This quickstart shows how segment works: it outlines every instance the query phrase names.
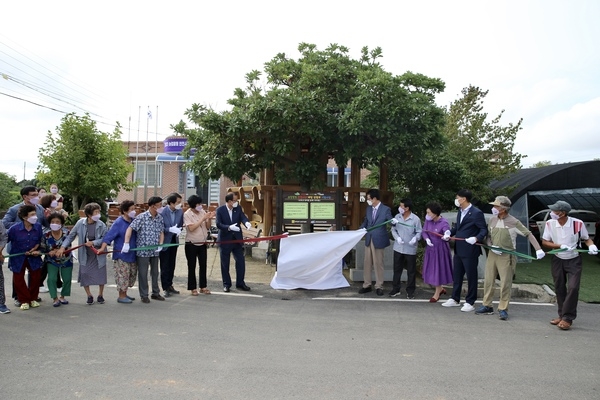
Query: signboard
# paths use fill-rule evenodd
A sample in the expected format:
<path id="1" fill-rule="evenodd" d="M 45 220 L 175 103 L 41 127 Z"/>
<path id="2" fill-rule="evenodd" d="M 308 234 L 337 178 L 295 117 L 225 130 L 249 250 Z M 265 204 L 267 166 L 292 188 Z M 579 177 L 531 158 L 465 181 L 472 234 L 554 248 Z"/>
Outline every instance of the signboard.
<path id="1" fill-rule="evenodd" d="M 163 141 L 164 147 L 164 152 L 168 154 L 181 154 L 187 144 L 187 137 L 171 137 L 167 138 Z"/>
<path id="2" fill-rule="evenodd" d="M 306 193 L 304 192 L 283 192 L 283 224 L 302 224 L 306 223 L 315 224 L 335 224 L 336 214 L 336 192 L 330 192 Z"/>

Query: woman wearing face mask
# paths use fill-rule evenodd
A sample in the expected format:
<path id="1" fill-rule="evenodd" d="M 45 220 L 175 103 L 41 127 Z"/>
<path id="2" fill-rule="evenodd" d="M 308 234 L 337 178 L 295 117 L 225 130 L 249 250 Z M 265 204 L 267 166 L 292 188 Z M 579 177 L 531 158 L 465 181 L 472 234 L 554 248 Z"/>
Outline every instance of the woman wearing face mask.
<path id="1" fill-rule="evenodd" d="M 207 294 L 211 293 L 207 286 L 207 247 L 205 243 L 211 226 L 211 220 L 215 215 L 214 211 L 209 213 L 205 212 L 202 207 L 202 199 L 196 195 L 191 195 L 187 201 L 189 206 L 188 210 L 184 213 L 183 219 L 186 230 L 185 252 L 188 268 L 188 290 L 191 290 L 191 296 L 198 296 L 199 293 Z M 196 262 L 197 258 L 199 266 L 199 292 L 195 273 Z"/>
<path id="2" fill-rule="evenodd" d="M 435 292 L 429 301 L 433 303 L 438 301 L 441 294 L 445 294 L 446 292 L 442 285 L 452 284 L 453 280 L 451 251 L 448 243 L 441 238 L 444 232 L 451 228 L 447 220 L 441 216 L 441 206 L 435 202 L 427 204 L 426 215 L 426 220 L 423 227 L 422 236 L 425 240 L 426 244 L 422 274 L 424 283 L 435 286 Z"/>
<path id="3" fill-rule="evenodd" d="M 64 254 L 60 257 L 57 256 L 57 252 L 61 247 L 69 232 L 64 226 L 65 218 L 61 213 L 55 212 L 48 217 L 50 224 L 50 228 L 44 233 L 43 249 L 47 254 L 45 260 L 48 272 L 48 288 L 50 295 L 53 300 L 53 306 L 58 308 L 61 304 L 65 305 L 69 303 L 64 296 L 70 296 L 73 266 L 71 253 Z M 59 297 L 58 294 L 58 280 L 62 278 L 63 282 Z"/>
<path id="4" fill-rule="evenodd" d="M 123 246 L 126 232 L 132 221 L 136 216 L 136 212 L 134 202 L 130 200 L 126 200 L 121 203 L 120 208 L 121 215 L 115 220 L 107 234 L 103 238 L 100 252 L 106 251 L 107 246 L 113 243 L 114 252 L 112 255 L 116 285 L 118 290 L 118 296 L 117 303 L 130 304 L 135 298 L 128 295 L 127 290 L 135 284 L 138 271 L 136 260 L 135 252 L 131 252 L 121 253 Z M 132 231 L 131 239 L 134 244 L 137 239 L 135 231 Z"/>
<path id="5" fill-rule="evenodd" d="M 39 303 L 36 300 L 39 294 L 39 282 L 42 263 L 40 247 L 43 239 L 43 234 L 42 227 L 38 220 L 35 206 L 31 205 L 24 205 L 20 207 L 17 215 L 21 221 L 11 226 L 7 233 L 7 243 L 11 243 L 9 254 L 13 255 L 9 260 L 9 268 L 13 273 L 13 282 L 18 300 L 21 304 L 20 308 L 27 311 L 31 306 L 32 308 L 39 307 Z M 26 270 L 29 270 L 29 286 L 26 285 L 24 277 Z"/>
<path id="6" fill-rule="evenodd" d="M 58 202 L 53 194 L 46 194 L 40 198 L 39 204 L 44 207 L 46 218 L 51 214 L 56 212 L 62 214 L 66 218 L 69 214 L 63 210 L 58 208 Z"/>
<path id="7" fill-rule="evenodd" d="M 54 196 L 56 201 L 57 201 L 57 205 L 55 207 L 56 210 L 60 210 L 63 211 L 63 206 L 64 200 L 63 196 L 58 193 L 58 188 L 56 184 L 52 184 L 50 187 L 50 193 Z"/>
<path id="8" fill-rule="evenodd" d="M 100 220 L 101 214 L 100 206 L 96 203 L 89 203 L 84 208 L 85 218 L 81 218 L 75 225 L 57 252 L 57 256 L 62 256 L 63 250 L 70 246 L 74 239 L 78 237 L 80 243 L 86 245 L 78 249 L 79 270 L 78 281 L 87 293 L 87 305 L 94 305 L 94 298 L 90 290 L 90 285 L 99 285 L 99 290 L 97 300 L 98 304 L 104 304 L 103 290 L 107 281 L 106 260 L 106 254 L 96 254 L 91 247 L 100 248 L 104 236 L 107 230 L 106 225 Z"/>

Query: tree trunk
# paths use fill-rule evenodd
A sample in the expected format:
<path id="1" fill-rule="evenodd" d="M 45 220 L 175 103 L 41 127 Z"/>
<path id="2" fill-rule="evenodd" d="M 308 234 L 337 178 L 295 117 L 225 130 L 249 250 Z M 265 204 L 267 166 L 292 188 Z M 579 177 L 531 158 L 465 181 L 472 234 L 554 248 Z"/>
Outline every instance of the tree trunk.
<path id="1" fill-rule="evenodd" d="M 79 199 L 77 194 L 73 194 L 72 197 L 73 213 L 74 213 L 78 212 L 79 208 Z"/>

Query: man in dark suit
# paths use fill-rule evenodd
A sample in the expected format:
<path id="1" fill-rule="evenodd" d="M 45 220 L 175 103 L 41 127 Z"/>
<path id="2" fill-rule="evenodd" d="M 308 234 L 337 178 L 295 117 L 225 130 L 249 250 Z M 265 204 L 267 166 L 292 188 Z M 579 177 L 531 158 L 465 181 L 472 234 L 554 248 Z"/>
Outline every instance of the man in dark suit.
<path id="1" fill-rule="evenodd" d="M 368 232 L 365 234 L 365 246 L 363 287 L 359 291 L 359 295 L 372 291 L 371 284 L 372 270 L 374 266 L 376 280 L 375 284 L 376 294 L 383 297 L 384 265 L 383 267 L 384 249 L 390 245 L 389 235 L 385 224 Z M 380 193 L 378 189 L 370 189 L 365 196 L 368 204 L 364 220 L 359 229 L 367 229 L 392 219 L 391 209 L 380 202 Z"/>
<path id="2" fill-rule="evenodd" d="M 179 243 L 179 236 L 182 230 L 183 222 L 182 197 L 177 193 L 173 193 L 166 197 L 167 206 L 163 209 L 161 213 L 164 223 L 164 244 Z M 160 272 L 161 284 L 164 291 L 164 297 L 168 297 L 174 294 L 181 293 L 173 287 L 173 280 L 176 262 L 176 258 L 178 246 L 170 246 L 165 248 L 159 253 L 160 265 Z"/>
<path id="3" fill-rule="evenodd" d="M 236 193 L 229 192 L 225 198 L 226 203 L 216 209 L 216 225 L 219 230 L 218 237 L 219 242 L 226 241 L 242 240 L 241 223 L 248 229 L 252 226 L 238 204 Z M 236 277 L 236 288 L 245 291 L 252 290 L 244 283 L 245 269 L 245 263 L 243 243 L 224 243 L 220 244 L 221 270 L 223 282 L 223 292 L 229 292 L 232 285 L 229 269 L 230 265 L 230 255 L 232 253 L 235 261 Z"/>
<path id="4" fill-rule="evenodd" d="M 442 239 L 449 240 L 451 235 L 456 238 L 455 245 L 453 263 L 454 263 L 453 276 L 453 290 L 451 298 L 441 305 L 445 307 L 453 307 L 460 306 L 460 299 L 462 288 L 463 278 L 466 272 L 468 285 L 467 294 L 465 298 L 465 303 L 460 310 L 464 312 L 469 312 L 474 310 L 474 304 L 477 298 L 478 264 L 478 259 L 481 253 L 481 247 L 474 245 L 478 242 L 483 242 L 487 234 L 487 225 L 482 211 L 474 207 L 471 203 L 472 195 L 471 191 L 462 188 L 456 195 L 455 204 L 459 209 L 456 224 L 451 231 L 446 231 Z"/>

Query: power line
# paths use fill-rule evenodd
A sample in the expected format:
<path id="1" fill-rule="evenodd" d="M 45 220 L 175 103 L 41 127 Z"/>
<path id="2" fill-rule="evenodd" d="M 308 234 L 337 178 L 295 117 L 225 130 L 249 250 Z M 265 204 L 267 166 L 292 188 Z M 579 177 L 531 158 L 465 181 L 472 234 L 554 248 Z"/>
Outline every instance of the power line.
<path id="1" fill-rule="evenodd" d="M 32 101 L 15 96 L 2 92 L 0 92 L 2 95 L 33 104 L 37 106 L 45 108 L 58 112 L 65 114 L 68 112 L 63 111 L 50 107 L 40 104 L 36 103 Z"/>

